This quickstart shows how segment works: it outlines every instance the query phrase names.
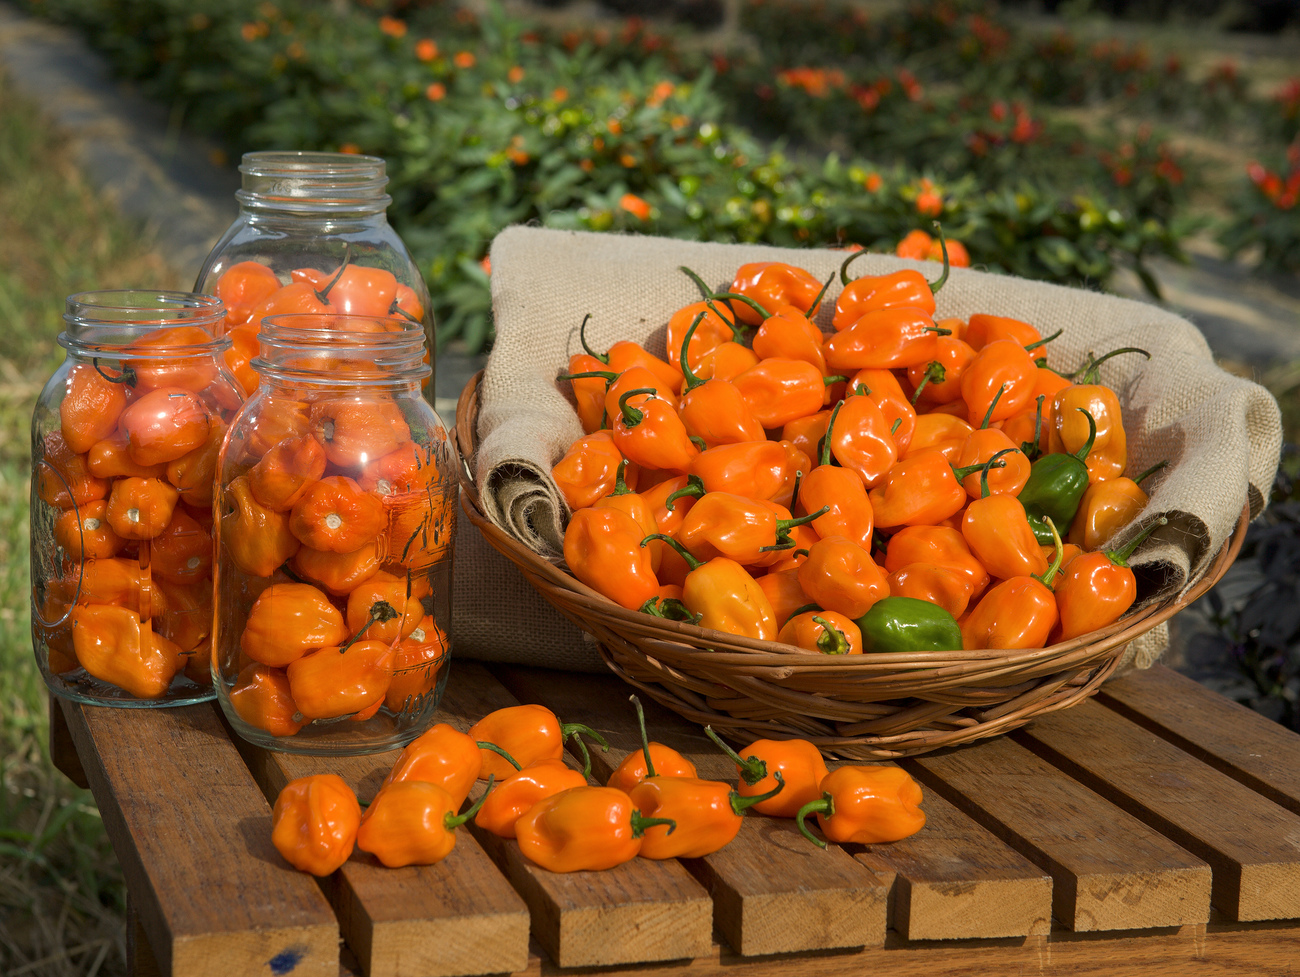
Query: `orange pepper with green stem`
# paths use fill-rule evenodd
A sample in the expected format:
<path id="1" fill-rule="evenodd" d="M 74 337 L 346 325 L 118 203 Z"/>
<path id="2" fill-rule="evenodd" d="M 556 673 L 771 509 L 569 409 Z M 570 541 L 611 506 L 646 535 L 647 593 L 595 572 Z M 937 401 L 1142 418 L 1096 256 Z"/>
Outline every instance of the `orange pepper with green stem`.
<path id="1" fill-rule="evenodd" d="M 787 305 L 806 315 L 814 309 L 826 287 L 806 270 L 783 262 L 754 262 L 741 265 L 737 270 L 728 292 L 752 299 L 769 309 L 775 309 Z M 763 321 L 757 312 L 741 302 L 736 308 L 737 318 L 750 325 L 758 325 Z"/>
<path id="2" fill-rule="evenodd" d="M 949 330 L 936 326 L 930 314 L 922 309 L 913 307 L 892 307 L 866 313 L 853 324 L 829 337 L 823 346 L 827 367 L 838 372 L 847 373 L 865 368 L 882 369 L 908 368 L 934 360 L 938 351 L 937 338 L 950 334 Z"/>
<path id="3" fill-rule="evenodd" d="M 951 568 L 960 572 L 969 582 L 972 596 L 981 593 L 990 580 L 987 570 L 972 553 L 960 530 L 945 526 L 907 526 L 898 531 L 889 539 L 885 559 L 885 570 L 893 576 L 905 568 L 917 564 L 926 564 Z"/>
<path id="4" fill-rule="evenodd" d="M 787 483 L 788 454 L 779 442 L 763 440 L 759 441 L 719 445 L 701 452 L 693 459 L 688 473 L 693 479 L 677 498 L 686 495 L 700 496 L 707 492 L 728 492 L 754 499 L 772 499 L 781 494 Z M 669 496 L 669 503 L 675 502 L 674 496 Z"/>
<path id="5" fill-rule="evenodd" d="M 715 379 L 730 380 L 756 365 L 760 358 L 748 347 L 738 342 L 730 341 L 718 345 L 699 356 L 691 355 L 691 364 L 698 376 L 704 379 Z"/>
<path id="6" fill-rule="evenodd" d="M 1053 416 L 1049 434 L 1049 448 L 1052 453 L 1074 454 L 1089 439 L 1090 427 L 1080 416 L 1081 411 L 1087 411 L 1097 429 L 1086 459 L 1090 484 L 1121 476 L 1127 464 L 1126 437 L 1119 400 L 1114 391 L 1100 384 L 1098 366 L 1110 357 L 1128 352 L 1140 352 L 1149 359 L 1151 354 L 1135 347 L 1114 350 L 1088 363 L 1075 383 L 1060 390 L 1053 401 Z"/>
<path id="7" fill-rule="evenodd" d="M 617 473 L 624 459 L 609 431 L 598 431 L 576 440 L 551 470 L 552 479 L 572 510 L 579 510 L 589 506 L 612 491 L 616 483 Z M 625 481 L 632 487 L 636 487 L 639 468 L 634 465 L 624 472 Z"/>
<path id="8" fill-rule="evenodd" d="M 949 271 L 945 244 L 944 249 L 944 267 L 941 277 L 931 284 L 919 271 L 908 269 L 877 276 L 864 276 L 854 280 L 848 278 L 848 266 L 866 251 L 858 251 L 846 258 L 840 269 L 842 291 L 837 299 L 832 324 L 837 331 L 849 328 L 866 314 L 877 310 L 904 307 L 918 308 L 930 316 L 935 312 L 934 294 L 945 284 Z"/>
<path id="9" fill-rule="evenodd" d="M 575 354 L 570 357 L 567 372 L 559 375 L 556 379 L 570 381 L 579 419 L 585 433 L 590 434 L 606 426 L 605 393 L 617 374 L 603 368 L 607 365 L 587 354 Z"/>
<path id="10" fill-rule="evenodd" d="M 686 305 L 671 316 L 667 325 L 666 346 L 670 363 L 680 370 L 684 336 L 702 312 L 704 316 L 686 349 L 690 367 L 699 370 L 701 366 L 701 358 L 707 353 L 720 345 L 738 340 L 744 334 L 731 319 L 724 316 L 715 304 L 710 301 L 702 301 Z"/>
<path id="11" fill-rule="evenodd" d="M 562 759 L 542 759 L 505 778 L 491 791 L 484 795 L 482 805 L 474 819 L 476 825 L 501 838 L 516 838 L 516 821 L 539 802 L 564 790 L 587 785 L 587 781 L 582 772 L 567 766 Z"/>
<path id="12" fill-rule="evenodd" d="M 998 583 L 987 592 L 961 623 L 962 645 L 965 650 L 1041 648 L 1045 646 L 1059 618 L 1056 599 L 1052 589 L 1054 579 L 1061 566 L 1062 550 L 1059 535 L 1049 517 L 1046 522 L 1052 532 L 1056 549 L 1056 557 L 1041 576 L 1015 576 Z"/>
<path id="13" fill-rule="evenodd" d="M 293 661 L 286 667 L 291 694 L 302 716 L 309 720 L 336 718 L 358 713 L 382 701 L 391 680 L 395 653 L 390 644 L 374 640 L 360 640 L 358 635 L 343 646 L 324 646 Z"/>
<path id="14" fill-rule="evenodd" d="M 820 410 L 824 403 L 826 389 L 831 378 L 824 377 L 822 371 L 805 360 L 771 358 L 763 360 L 731 381 L 747 403 L 753 415 L 764 428 L 779 428 L 788 422 Z"/>
<path id="15" fill-rule="evenodd" d="M 962 339 L 948 335 L 937 338 L 935 358 L 927 363 L 920 363 L 910 366 L 907 371 L 908 379 L 913 388 L 911 402 L 932 405 L 950 403 L 961 398 L 961 377 L 967 366 L 976 355 L 976 351 Z"/>
<path id="16" fill-rule="evenodd" d="M 1132 479 L 1123 476 L 1091 484 L 1084 493 L 1069 532 L 1068 541 L 1088 551 L 1096 550 L 1113 535 L 1139 514 L 1149 501 L 1148 495 L 1141 487 L 1142 481 L 1167 465 L 1168 461 L 1162 461 Z"/>
<path id="17" fill-rule="evenodd" d="M 588 747 L 583 737 L 591 737 L 607 752 L 609 744 L 602 735 L 590 727 L 579 723 L 562 723 L 550 709 L 538 704 L 521 704 L 496 710 L 481 719 L 467 732 L 481 747 L 482 767 L 478 779 L 483 779 L 490 775 L 509 776 L 512 770 L 504 756 L 507 752 L 514 761 L 514 770 L 530 766 L 543 759 L 560 759 L 563 755 L 565 741 L 573 739 L 584 759 L 583 776 L 589 776 L 591 763 Z"/>
<path id="18" fill-rule="evenodd" d="M 455 847 L 455 828 L 474 818 L 488 797 L 486 792 L 466 813 L 456 814 L 458 805 L 452 795 L 438 785 L 420 781 L 404 781 L 387 786 L 377 794 L 362 816 L 356 840 L 357 848 L 372 854 L 387 868 L 435 864 L 446 858 Z M 493 785 L 489 779 L 488 794 Z"/>
<path id="19" fill-rule="evenodd" d="M 833 610 L 821 611 L 812 610 L 797 614 L 789 619 L 778 634 L 778 641 L 809 651 L 829 655 L 862 654 L 861 632 L 855 621 L 846 615 Z"/>
<path id="20" fill-rule="evenodd" d="M 760 441 L 765 439 L 764 426 L 755 415 L 740 389 L 731 382 L 720 379 L 703 380 L 695 374 L 687 363 L 683 363 L 684 382 L 678 408 L 679 415 L 689 436 L 700 438 L 707 448 L 723 444 Z M 698 316 L 682 343 L 685 348 L 700 321 Z"/>
<path id="21" fill-rule="evenodd" d="M 861 477 L 854 471 L 831 463 L 831 436 L 825 436 L 823 443 L 819 465 L 806 474 L 801 483 L 796 507 L 806 513 L 826 509 L 825 513 L 812 521 L 811 526 L 819 536 L 845 536 L 866 549 L 870 549 L 874 526 L 874 516 Z M 838 406 L 828 421 L 827 432 L 832 431 L 839 412 Z"/>
<path id="22" fill-rule="evenodd" d="M 354 847 L 361 816 L 360 806 L 354 793 L 338 775 L 319 774 L 290 781 L 278 794 L 272 814 L 272 843 L 292 867 L 317 876 L 328 876 L 346 862 Z"/>
<path id="23" fill-rule="evenodd" d="M 722 741 L 709 725 L 703 731 L 736 763 L 739 779 L 736 789 L 741 796 L 752 797 L 768 794 L 777 784 L 778 773 L 784 785 L 784 790 L 754 804 L 754 812 L 775 817 L 793 818 L 804 805 L 821 796 L 820 785 L 829 772 L 818 748 L 809 741 L 800 739 L 779 740 L 757 739 L 738 752 L 733 750 Z"/>
<path id="24" fill-rule="evenodd" d="M 962 375 L 961 382 L 962 399 L 967 406 L 967 419 L 973 426 L 987 418 L 989 423 L 1006 419 L 1020 412 L 1032 401 L 1038 369 L 1031 353 L 1018 343 L 1010 340 L 998 340 L 983 347 L 969 363 Z"/>
<path id="25" fill-rule="evenodd" d="M 932 451 L 913 456 L 891 467 L 881 482 L 868 493 L 877 527 L 888 529 L 901 526 L 934 525 L 960 512 L 969 499 L 961 482 L 973 470 L 977 471 L 984 466 L 956 469 L 940 452 Z"/>
<path id="26" fill-rule="evenodd" d="M 823 441 L 832 411 L 824 410 L 792 421 L 783 426 L 780 440 L 791 442 L 811 459 L 817 459 L 821 454 L 820 445 Z"/>
<path id="27" fill-rule="evenodd" d="M 584 318 L 579 331 L 580 342 L 587 356 L 597 361 L 600 366 L 582 368 L 599 369 L 603 367 L 616 374 L 621 374 L 634 367 L 644 368 L 656 376 L 668 392 L 675 395 L 681 390 L 683 379 L 682 372 L 676 364 L 669 363 L 650 353 L 637 343 L 627 340 L 617 341 L 604 355 L 592 349 L 585 338 L 585 328 L 592 315 L 587 314 Z M 570 373 L 579 372 L 570 360 Z"/>
<path id="28" fill-rule="evenodd" d="M 617 415 L 613 420 L 612 437 L 621 454 L 644 469 L 687 473 L 692 460 L 702 450 L 693 441 L 673 406 L 656 396 L 653 388 L 636 388 L 625 392 L 619 398 Z M 633 397 L 639 398 L 636 407 L 630 402 Z"/>
<path id="29" fill-rule="evenodd" d="M 808 839 L 821 848 L 827 844 L 810 833 L 805 823 L 806 816 L 815 813 L 820 827 L 827 839 L 839 843 L 875 844 L 900 840 L 918 832 L 926 824 L 926 817 L 920 806 L 923 800 L 921 788 L 907 772 L 898 767 L 879 765 L 865 766 L 847 765 L 830 772 L 820 785 L 821 797 L 804 805 L 796 815 L 796 824 Z"/>
<path id="30" fill-rule="evenodd" d="M 394 644 L 410 635 L 425 615 L 421 601 L 412 591 L 412 580 L 409 574 L 399 575 L 380 570 L 355 587 L 348 595 L 345 617 L 350 634 L 357 635 L 369 629 L 368 638 Z"/>
<path id="31" fill-rule="evenodd" d="M 1047 571 L 1047 565 L 1022 503 L 1012 494 L 990 494 L 986 472 L 1003 454 L 1015 452 L 1015 448 L 1008 448 L 988 460 L 981 475 L 982 497 L 970 502 L 962 521 L 962 534 L 972 553 L 994 578 L 1003 579 L 1041 575 Z"/>
<path id="32" fill-rule="evenodd" d="M 890 429 L 891 425 L 880 408 L 869 396 L 855 393 L 847 397 L 837 405 L 828 424 L 826 441 L 831 445 L 831 453 L 840 465 L 857 473 L 868 487 L 878 484 L 897 461 L 897 446 Z"/>
<path id="33" fill-rule="evenodd" d="M 828 372 L 822 347 L 824 337 L 819 328 L 795 307 L 787 305 L 776 309 L 772 316 L 764 320 L 751 342 L 751 348 L 760 359 L 778 358 L 800 360 L 808 363 L 817 369 L 824 377 Z"/>
<path id="34" fill-rule="evenodd" d="M 1134 574 L 1127 562 L 1135 550 L 1159 527 L 1167 524 L 1167 519 L 1162 517 L 1150 524 L 1120 549 L 1083 554 L 1075 558 L 1065 568 L 1055 587 L 1056 600 L 1059 617 L 1057 640 L 1068 640 L 1112 624 L 1127 612 L 1136 599 L 1136 582 Z"/>
<path id="35" fill-rule="evenodd" d="M 974 314 L 969 317 L 965 340 L 977 352 L 990 342 L 1008 339 L 1026 347 L 1037 347 L 1043 340 L 1041 333 L 1029 323 L 1007 317 L 985 314 Z"/>
<path id="36" fill-rule="evenodd" d="M 1027 482 L 1030 472 L 1030 461 L 1002 430 L 988 427 L 988 421 L 998 401 L 996 396 L 985 417 L 985 423 L 971 434 L 958 453 L 953 465 L 965 469 L 972 469 L 961 483 L 972 499 L 981 498 L 986 488 L 990 494 L 1017 495 Z M 985 462 L 994 458 L 1004 459 L 1002 465 L 991 472 L 983 468 Z"/>
<path id="37" fill-rule="evenodd" d="M 652 553 L 640 546 L 644 533 L 636 521 L 626 513 L 613 508 L 586 508 L 575 511 L 566 528 L 564 540 L 565 561 L 575 577 L 620 606 L 634 610 L 654 596 L 659 584 L 653 569 Z"/>
<path id="38" fill-rule="evenodd" d="M 430 782 L 438 785 L 451 795 L 457 808 L 465 801 L 478 778 L 482 767 L 484 753 L 473 736 L 457 730 L 445 723 L 438 723 L 420 735 L 404 748 L 381 785 L 381 790 L 395 783 L 410 781 Z"/>
<path id="39" fill-rule="evenodd" d="M 696 559 L 709 560 L 723 555 L 743 565 L 761 565 L 766 554 L 790 545 L 789 532 L 793 527 L 806 524 L 827 510 L 823 510 L 794 519 L 781 518 L 770 505 L 730 493 L 710 492 L 698 500 L 686 517 L 675 537 Z"/>
<path id="40" fill-rule="evenodd" d="M 516 822 L 515 829 L 521 852 L 532 862 L 552 872 L 597 871 L 615 867 L 636 857 L 642 847 L 642 838 L 647 828 L 661 824 L 671 824 L 667 819 L 643 818 L 625 792 L 609 787 L 585 786 L 563 791 L 539 802 Z"/>
<path id="41" fill-rule="evenodd" d="M 777 633 L 775 614 L 765 593 L 750 573 L 736 561 L 723 557 L 716 557 L 707 561 L 697 560 L 679 541 L 660 534 L 655 534 L 642 541 L 642 545 L 655 538 L 661 539 L 684 559 L 690 569 L 683 584 L 682 602 L 691 613 L 700 616 L 698 626 L 762 640 L 774 640 Z"/>
<path id="42" fill-rule="evenodd" d="M 864 369 L 859 371 L 850 378 L 848 388 L 855 393 L 864 393 L 878 405 L 887 422 L 899 456 L 907 450 L 915 431 L 917 420 L 917 414 L 894 373 L 888 370 Z"/>
<path id="43" fill-rule="evenodd" d="M 624 470 L 627 464 L 625 459 L 619 466 L 613 491 L 595 502 L 592 507 L 618 509 L 633 518 L 645 535 L 659 531 L 654 512 L 644 497 L 634 492 L 628 487 L 624 478 Z M 662 557 L 662 547 L 651 547 L 652 569 L 657 575 Z"/>

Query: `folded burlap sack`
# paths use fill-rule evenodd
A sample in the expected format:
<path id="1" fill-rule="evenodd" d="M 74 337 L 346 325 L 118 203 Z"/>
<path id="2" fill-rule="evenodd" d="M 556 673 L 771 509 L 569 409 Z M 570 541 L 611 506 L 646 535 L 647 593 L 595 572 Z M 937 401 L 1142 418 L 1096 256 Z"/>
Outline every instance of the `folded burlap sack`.
<path id="1" fill-rule="evenodd" d="M 588 313 L 587 337 L 593 348 L 604 349 L 621 339 L 637 340 L 662 357 L 667 319 L 679 307 L 698 299 L 698 290 L 678 266 L 688 265 L 712 286 L 725 289 L 742 263 L 775 259 L 801 265 L 823 280 L 843 263 L 844 252 L 717 244 L 515 227 L 498 234 L 491 249 L 493 304 L 497 337 L 481 386 L 477 454 L 470 464 L 489 520 L 551 561 L 560 562 L 567 507 L 548 472 L 582 431 L 565 384 L 554 379 L 580 347 L 577 329 Z M 1075 370 L 1090 352 L 1135 345 L 1151 352 L 1150 362 L 1132 354 L 1102 364 L 1101 381 L 1116 390 L 1123 406 L 1131 473 L 1168 459 L 1169 467 L 1146 484 L 1152 499 L 1134 527 L 1111 542 L 1119 544 L 1158 515 L 1168 519 L 1132 560 L 1143 601 L 1179 594 L 1195 583 L 1234 528 L 1246 504 L 1253 518 L 1263 509 L 1278 461 L 1281 433 L 1277 404 L 1262 387 L 1219 370 L 1203 337 L 1188 321 L 1152 305 L 1095 292 L 955 268 L 937 296 L 937 318 L 987 312 L 1031 322 L 1045 335 L 1064 329 L 1047 353 L 1057 369 Z M 471 588 L 484 617 L 456 625 L 481 633 L 508 618 L 525 641 L 471 654 L 569 668 L 603 668 L 589 640 L 538 597 L 508 562 L 490 551 L 473 527 L 463 526 L 456 602 Z M 1123 664 L 1147 668 L 1164 650 L 1168 637 L 1162 626 L 1129 646 Z M 854 262 L 855 277 L 917 266 L 934 278 L 937 265 L 869 254 Z M 839 286 L 836 278 L 817 318 L 826 332 Z"/>

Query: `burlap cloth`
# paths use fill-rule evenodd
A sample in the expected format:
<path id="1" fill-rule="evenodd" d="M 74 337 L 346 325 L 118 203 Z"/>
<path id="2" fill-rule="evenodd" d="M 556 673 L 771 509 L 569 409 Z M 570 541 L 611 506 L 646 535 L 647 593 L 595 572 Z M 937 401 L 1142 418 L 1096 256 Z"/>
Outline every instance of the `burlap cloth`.
<path id="1" fill-rule="evenodd" d="M 726 287 L 740 263 L 777 259 L 798 264 L 823 280 L 843 262 L 843 252 L 689 242 L 669 239 L 511 227 L 497 236 L 491 248 L 493 306 L 497 338 L 482 381 L 476 457 L 469 462 L 490 521 L 553 561 L 560 562 L 567 507 L 548 472 L 582 431 L 565 384 L 554 380 L 579 345 L 578 326 L 589 312 L 588 341 L 601 351 L 620 339 L 634 339 L 663 356 L 666 321 L 676 309 L 699 298 L 697 288 L 678 268 L 687 264 L 712 286 Z M 1132 560 L 1143 600 L 1161 599 L 1191 587 L 1230 534 L 1247 503 L 1253 518 L 1263 510 L 1278 462 L 1282 434 L 1277 403 L 1262 387 L 1219 370 L 1203 337 L 1188 321 L 1152 305 L 1094 292 L 956 268 L 937 296 L 937 317 L 991 313 L 1029 321 L 1045 335 L 1064 329 L 1047 354 L 1057 369 L 1075 370 L 1089 352 L 1136 345 L 1152 353 L 1149 363 L 1136 354 L 1117 357 L 1101 365 L 1102 382 L 1116 390 L 1123 405 L 1131 474 L 1168 458 L 1169 466 L 1147 483 L 1152 499 L 1135 527 L 1162 515 L 1168 519 Z M 577 670 L 605 670 L 591 639 L 553 610 L 468 522 L 463 522 L 458 541 L 455 627 L 458 654 Z M 1169 638 L 1163 625 L 1128 646 L 1120 667 L 1148 667 L 1164 652 Z M 933 278 L 937 265 L 871 254 L 855 261 L 855 276 L 917 267 Z M 818 318 L 825 332 L 839 287 L 837 278 Z"/>

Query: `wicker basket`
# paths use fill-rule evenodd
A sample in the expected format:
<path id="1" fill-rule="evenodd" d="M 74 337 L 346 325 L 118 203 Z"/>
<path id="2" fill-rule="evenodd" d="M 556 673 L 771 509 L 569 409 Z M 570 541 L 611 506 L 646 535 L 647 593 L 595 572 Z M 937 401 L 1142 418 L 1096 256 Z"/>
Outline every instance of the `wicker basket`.
<path id="1" fill-rule="evenodd" d="M 1204 577 L 1182 597 L 1148 605 L 1107 628 L 1045 649 L 952 651 L 834 656 L 813 655 L 782 644 L 739 637 L 624 609 L 525 547 L 486 519 L 470 471 L 460 468 L 462 507 L 490 544 L 509 559 L 549 603 L 598 640 L 603 659 L 621 678 L 687 719 L 711 726 L 734 739 L 806 737 L 828 754 L 851 759 L 895 758 L 962 744 L 1015 729 L 1037 716 L 1069 706 L 1090 696 L 1113 673 L 1126 644 L 1196 600 L 1218 581 L 1239 552 L 1248 520 L 1247 509 Z M 463 460 L 475 455 L 480 373 L 465 386 L 457 406 L 456 437 Z"/>

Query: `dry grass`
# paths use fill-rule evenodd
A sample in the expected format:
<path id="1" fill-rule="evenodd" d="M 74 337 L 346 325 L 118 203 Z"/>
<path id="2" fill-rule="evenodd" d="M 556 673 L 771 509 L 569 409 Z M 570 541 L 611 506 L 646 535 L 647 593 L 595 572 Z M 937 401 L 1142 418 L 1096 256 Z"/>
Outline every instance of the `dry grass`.
<path id="1" fill-rule="evenodd" d="M 30 645 L 28 558 L 29 422 L 41 385 L 63 356 L 55 340 L 61 328 L 64 297 L 82 289 L 116 287 L 178 287 L 178 278 L 149 245 L 141 229 L 126 222 L 79 176 L 70 148 L 0 74 L 0 214 L 4 214 L 4 234 L 0 236 L 0 424 L 0 973 L 8 977 L 124 974 L 124 884 L 91 795 L 71 785 L 50 763 L 45 688 L 34 662 Z"/>

